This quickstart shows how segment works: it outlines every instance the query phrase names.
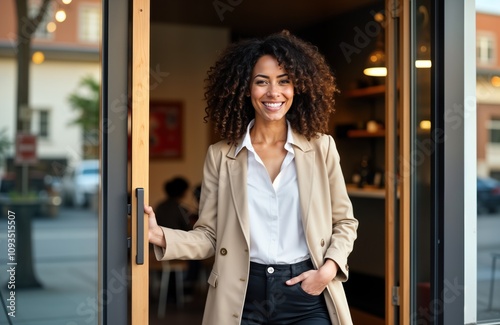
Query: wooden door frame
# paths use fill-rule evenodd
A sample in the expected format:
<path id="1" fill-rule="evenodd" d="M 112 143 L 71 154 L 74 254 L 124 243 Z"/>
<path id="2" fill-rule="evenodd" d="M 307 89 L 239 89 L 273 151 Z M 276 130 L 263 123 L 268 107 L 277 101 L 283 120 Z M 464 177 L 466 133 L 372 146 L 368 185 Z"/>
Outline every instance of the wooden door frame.
<path id="1" fill-rule="evenodd" d="M 149 324 L 149 263 L 148 220 L 143 211 L 143 204 L 149 204 L 149 94 L 150 50 L 150 0 L 132 0 L 132 47 L 131 124 L 131 178 L 132 200 L 131 239 L 131 325 Z M 138 200 L 138 190 L 141 190 L 142 200 Z"/>
<path id="2" fill-rule="evenodd" d="M 399 39 L 399 35 L 401 15 L 399 2 L 394 0 L 387 0 L 385 5 L 386 13 L 386 26 L 385 30 L 387 67 L 386 90 L 385 98 L 386 108 L 386 130 L 385 145 L 386 151 L 385 156 L 386 182 L 385 194 L 386 200 L 385 227 L 385 324 L 390 325 L 397 324 L 397 309 L 399 292 L 398 287 L 398 273 L 399 275 L 398 252 L 399 232 L 397 228 L 399 216 L 398 203 L 399 181 L 398 168 L 399 159 L 398 134 L 398 103 L 399 93 L 398 84 L 401 77 L 399 74 L 399 58 L 398 53 L 400 52 Z"/>
<path id="3" fill-rule="evenodd" d="M 411 96 L 410 67 L 410 4 L 404 1 L 386 0 L 387 20 L 386 31 L 386 45 L 388 77 L 386 79 L 386 181 L 385 254 L 386 258 L 385 265 L 386 278 L 385 321 L 388 325 L 400 324 L 409 325 L 411 305 L 410 296 L 410 274 L 411 241 L 410 232 L 412 167 L 410 163 L 411 159 L 411 132 L 410 118 L 411 114 L 410 105 Z"/>
<path id="4" fill-rule="evenodd" d="M 99 293 L 98 297 L 99 317 L 99 324 L 125 324 L 140 325 L 149 323 L 149 293 L 148 236 L 147 219 L 141 207 L 137 210 L 136 188 L 143 188 L 144 203 L 148 205 L 149 169 L 149 42 L 150 19 L 149 0 L 102 0 L 102 21 L 103 31 L 101 56 L 102 74 L 100 123 L 101 131 L 101 180 L 99 238 Z M 128 112 L 131 99 L 131 136 L 132 148 L 130 178 L 132 188 L 128 191 Z M 137 260 L 138 246 L 143 247 L 142 264 Z M 137 242 L 137 229 L 142 229 L 142 242 Z M 129 238 L 129 220 L 127 216 L 130 211 L 131 217 Z M 128 210 L 129 198 L 132 210 Z M 130 23 L 130 12 L 133 19 Z"/>

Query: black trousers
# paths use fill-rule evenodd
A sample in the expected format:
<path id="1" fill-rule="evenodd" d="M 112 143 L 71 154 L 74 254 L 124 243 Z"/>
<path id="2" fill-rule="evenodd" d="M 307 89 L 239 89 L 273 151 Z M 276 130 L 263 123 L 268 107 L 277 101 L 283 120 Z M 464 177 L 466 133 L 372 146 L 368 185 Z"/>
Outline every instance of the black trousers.
<path id="1" fill-rule="evenodd" d="M 331 323 L 323 294 L 316 296 L 311 295 L 305 292 L 301 287 L 300 283 L 290 286 L 285 283 L 285 281 L 302 273 L 313 268 L 312 262 L 309 260 L 289 265 L 264 265 L 251 262 L 249 279 L 241 325 L 267 325 L 282 324 L 305 325 L 330 325 Z"/>

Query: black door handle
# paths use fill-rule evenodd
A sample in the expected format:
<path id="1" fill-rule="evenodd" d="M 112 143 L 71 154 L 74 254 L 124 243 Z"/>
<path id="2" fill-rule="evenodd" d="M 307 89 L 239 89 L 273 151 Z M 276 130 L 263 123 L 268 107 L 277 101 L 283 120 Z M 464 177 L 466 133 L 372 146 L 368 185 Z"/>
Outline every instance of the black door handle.
<path id="1" fill-rule="evenodd" d="M 137 214 L 136 218 L 137 224 L 136 228 L 137 230 L 136 236 L 137 240 L 137 246 L 136 264 L 140 265 L 144 265 L 144 188 L 136 188 L 136 193 L 137 203 L 136 210 Z"/>

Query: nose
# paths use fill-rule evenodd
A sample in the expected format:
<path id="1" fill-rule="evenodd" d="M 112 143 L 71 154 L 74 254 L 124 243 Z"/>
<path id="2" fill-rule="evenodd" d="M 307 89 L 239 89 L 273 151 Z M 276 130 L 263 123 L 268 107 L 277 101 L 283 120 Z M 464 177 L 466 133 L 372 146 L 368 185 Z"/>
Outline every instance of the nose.
<path id="1" fill-rule="evenodd" d="M 270 97 L 278 97 L 280 95 L 278 87 L 272 84 L 270 84 L 267 92 L 267 96 Z"/>

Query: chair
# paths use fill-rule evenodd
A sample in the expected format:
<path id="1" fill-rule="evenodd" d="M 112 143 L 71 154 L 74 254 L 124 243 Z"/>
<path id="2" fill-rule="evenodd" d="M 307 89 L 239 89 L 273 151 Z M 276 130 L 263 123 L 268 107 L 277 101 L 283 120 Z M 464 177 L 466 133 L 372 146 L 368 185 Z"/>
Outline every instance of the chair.
<path id="1" fill-rule="evenodd" d="M 175 280 L 177 307 L 182 307 L 184 304 L 184 280 L 183 278 L 184 272 L 188 270 L 188 261 L 184 260 L 157 261 L 152 250 L 151 249 L 149 256 L 149 266 L 150 270 L 157 270 L 161 271 L 160 284 L 160 288 L 157 314 L 159 318 L 163 318 L 165 314 L 170 277 L 171 272 L 175 272 Z"/>
<path id="2" fill-rule="evenodd" d="M 165 315 L 165 311 L 167 302 L 167 298 L 170 276 L 171 272 L 175 272 L 175 281 L 176 291 L 177 307 L 182 307 L 184 303 L 184 281 L 183 276 L 184 272 L 188 270 L 188 262 L 184 260 L 172 260 L 168 261 L 162 261 L 162 270 L 160 284 L 160 290 L 158 308 L 158 317 L 162 319 Z"/>

